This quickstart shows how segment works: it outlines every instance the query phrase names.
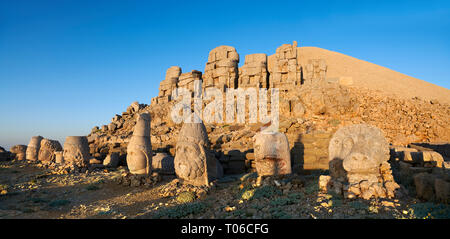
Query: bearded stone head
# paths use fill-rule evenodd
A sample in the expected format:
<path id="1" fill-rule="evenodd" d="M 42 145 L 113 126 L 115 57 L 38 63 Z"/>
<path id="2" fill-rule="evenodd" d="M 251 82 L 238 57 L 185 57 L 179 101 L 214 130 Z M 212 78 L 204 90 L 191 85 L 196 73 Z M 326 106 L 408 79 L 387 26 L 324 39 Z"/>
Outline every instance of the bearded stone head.
<path id="1" fill-rule="evenodd" d="M 206 131 L 206 129 L 203 123 L 185 123 L 180 131 L 176 147 L 176 153 L 174 161 L 175 172 L 178 177 L 193 185 L 206 185 L 209 183 L 208 174 L 208 168 L 212 168 L 216 160 L 209 150 L 210 144 Z"/>
<path id="2" fill-rule="evenodd" d="M 376 173 L 382 163 L 387 161 L 389 158 L 389 151 L 388 144 L 381 130 L 372 126 L 364 124 L 359 124 L 355 125 L 352 125 L 340 128 L 334 135 L 330 141 L 329 148 L 329 156 L 330 162 L 335 161 L 342 162 L 342 167 L 346 172 L 353 173 Z M 331 166 L 330 164 L 330 171 L 334 170 Z"/>

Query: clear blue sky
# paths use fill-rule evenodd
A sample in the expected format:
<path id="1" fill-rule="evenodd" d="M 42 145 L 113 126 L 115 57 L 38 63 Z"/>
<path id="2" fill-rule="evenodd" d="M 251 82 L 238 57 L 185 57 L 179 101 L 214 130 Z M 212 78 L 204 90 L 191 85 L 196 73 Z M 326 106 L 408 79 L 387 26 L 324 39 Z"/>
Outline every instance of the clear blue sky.
<path id="1" fill-rule="evenodd" d="M 87 135 L 93 126 L 107 124 L 115 114 L 123 112 L 132 101 L 150 104 L 151 97 L 157 96 L 159 84 L 169 66 L 180 65 L 185 73 L 194 69 L 203 71 L 209 51 L 219 45 L 235 46 L 242 59 L 246 54 L 261 53 L 273 54 L 279 45 L 297 40 L 300 46 L 315 46 L 343 53 L 361 59 L 366 60 L 450 89 L 450 1 L 261 1 L 132 1 L 88 1 L 78 0 L 26 1 L 0 0 L 0 146 L 8 148 L 15 143 L 27 144 L 31 136 L 38 135 L 63 141 L 67 135 Z"/>

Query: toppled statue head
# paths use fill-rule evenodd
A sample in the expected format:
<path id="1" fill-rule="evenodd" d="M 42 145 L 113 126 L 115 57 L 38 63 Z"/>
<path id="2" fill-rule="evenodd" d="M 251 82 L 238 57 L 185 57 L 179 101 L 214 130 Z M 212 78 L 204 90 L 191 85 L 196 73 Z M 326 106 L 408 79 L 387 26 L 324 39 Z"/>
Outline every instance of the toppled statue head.
<path id="1" fill-rule="evenodd" d="M 376 127 L 364 124 L 358 124 L 342 127 L 336 132 L 330 141 L 329 146 L 330 174 L 336 185 L 348 184 L 348 190 L 343 192 L 346 195 L 351 198 L 357 196 L 367 199 L 374 197 L 394 197 L 394 192 L 398 187 L 393 178 L 388 161 L 389 157 L 389 151 L 388 144 L 382 131 Z"/>
<path id="2" fill-rule="evenodd" d="M 289 145 L 287 138 L 283 133 L 275 132 L 266 132 L 264 131 L 257 134 L 253 137 L 254 148 L 256 169 L 259 176 L 281 175 L 285 174 L 289 174 L 292 172 Z"/>
<path id="3" fill-rule="evenodd" d="M 182 128 L 179 134 L 176 146 L 176 153 L 174 161 L 175 171 L 176 175 L 187 183 L 197 186 L 204 185 L 209 185 L 209 180 L 218 175 L 214 171 L 217 167 L 218 162 L 210 150 L 210 144 L 204 123 L 185 123 Z"/>

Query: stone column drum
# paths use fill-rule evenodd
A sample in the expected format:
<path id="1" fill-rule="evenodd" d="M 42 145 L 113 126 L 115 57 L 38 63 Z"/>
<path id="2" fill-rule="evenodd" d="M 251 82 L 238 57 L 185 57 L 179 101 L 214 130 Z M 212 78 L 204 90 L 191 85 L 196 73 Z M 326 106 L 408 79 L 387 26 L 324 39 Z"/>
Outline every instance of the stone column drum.
<path id="1" fill-rule="evenodd" d="M 275 132 L 260 132 L 253 137 L 255 158 L 255 166 L 259 177 L 260 176 L 283 175 L 292 173 L 291 162 L 288 139 L 283 133 Z"/>
<path id="2" fill-rule="evenodd" d="M 27 148 L 26 153 L 26 159 L 29 160 L 34 161 L 38 160 L 38 156 L 40 148 L 40 144 L 43 137 L 39 136 L 33 136 L 30 141 Z"/>
<path id="3" fill-rule="evenodd" d="M 75 164 L 82 167 L 88 165 L 89 163 L 90 156 L 89 151 L 89 147 L 87 137 L 83 136 L 67 136 L 64 145 L 64 149 L 63 153 L 64 161 L 73 164 Z"/>
<path id="4" fill-rule="evenodd" d="M 143 113 L 138 115 L 137 121 L 133 131 L 133 134 L 128 145 L 127 150 L 127 158 L 126 156 L 127 164 L 129 169 L 132 174 L 145 175 L 151 175 L 152 156 L 152 152 L 150 136 L 151 128 L 151 118 L 149 113 Z"/>

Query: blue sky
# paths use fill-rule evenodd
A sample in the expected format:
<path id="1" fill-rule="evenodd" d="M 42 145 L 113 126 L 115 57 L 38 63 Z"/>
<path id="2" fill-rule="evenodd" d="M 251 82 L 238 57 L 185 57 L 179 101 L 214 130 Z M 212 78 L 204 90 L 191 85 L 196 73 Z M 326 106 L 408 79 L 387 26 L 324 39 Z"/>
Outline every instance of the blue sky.
<path id="1" fill-rule="evenodd" d="M 279 45 L 297 40 L 300 46 L 315 46 L 335 51 L 377 64 L 450 89 L 450 1 L 232 1 L 113 1 L 54 0 L 50 1 L 20 1 L 0 0 L 0 146 L 7 148 L 15 144 L 27 144 L 31 136 L 40 134 L 45 137 L 63 141 L 67 135 L 87 135 L 93 126 L 107 124 L 116 113 L 121 114 L 133 100 L 149 104 L 152 97 L 157 95 L 159 83 L 164 77 L 166 69 L 173 65 L 180 65 L 185 73 L 194 69 L 203 71 L 209 51 L 218 45 L 230 45 L 236 48 L 242 59 L 246 54 L 259 53 L 273 54 Z"/>

